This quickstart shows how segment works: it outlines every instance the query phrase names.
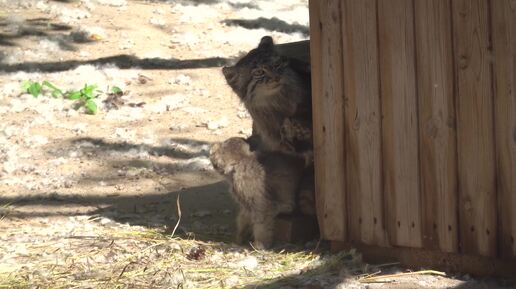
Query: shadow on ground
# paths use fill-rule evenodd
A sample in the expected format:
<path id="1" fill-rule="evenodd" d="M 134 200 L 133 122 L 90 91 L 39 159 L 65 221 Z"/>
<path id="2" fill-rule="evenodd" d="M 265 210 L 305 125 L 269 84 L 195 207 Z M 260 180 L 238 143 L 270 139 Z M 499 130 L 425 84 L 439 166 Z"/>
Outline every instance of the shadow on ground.
<path id="1" fill-rule="evenodd" d="M 140 58 L 130 55 L 121 55 L 111 56 L 88 60 L 76 60 L 49 62 L 28 62 L 13 64 L 0 64 L 0 71 L 7 72 L 18 72 L 22 71 L 27 72 L 35 71 L 44 72 L 56 72 L 70 70 L 82 65 L 96 65 L 113 64 L 122 69 L 136 68 L 143 69 L 186 69 L 201 68 L 220 67 L 230 63 L 231 59 L 219 57 L 215 57 L 199 59 L 180 60 L 176 59 L 150 58 Z"/>
<path id="2" fill-rule="evenodd" d="M 202 240 L 213 241 L 231 240 L 233 235 L 236 206 L 229 193 L 227 184 L 214 172 L 199 166 L 188 160 L 202 160 L 202 165 L 207 162 L 209 143 L 197 140 L 177 138 L 170 140 L 171 145 L 155 146 L 123 142 L 111 142 L 98 138 L 75 138 L 58 144 L 46 152 L 53 157 L 59 157 L 74 151 L 84 156 L 102 161 L 92 169 L 85 169 L 78 176 L 73 187 L 39 192 L 21 197 L 9 197 L 0 195 L 0 204 L 9 204 L 13 209 L 6 217 L 26 218 L 60 216 L 90 215 L 94 218 L 107 218 L 122 223 L 160 229 L 169 232 L 176 226 L 179 214 L 178 205 L 181 212 L 181 218 L 177 233 Z M 137 155 L 142 151 L 152 157 L 141 159 Z M 192 151 L 185 150 L 185 146 Z"/>
<path id="3" fill-rule="evenodd" d="M 214 57 L 198 59 L 190 59 L 184 60 L 156 58 L 139 58 L 135 56 L 122 54 L 122 55 L 111 56 L 88 60 L 77 60 L 46 62 L 28 62 L 13 64 L 0 64 L 0 71 L 7 72 L 17 72 L 21 71 L 28 72 L 34 71 L 45 72 L 53 72 L 64 71 L 76 68 L 79 66 L 89 64 L 94 65 L 113 64 L 122 69 L 136 68 L 143 69 L 182 69 L 199 68 L 220 67 L 230 63 L 231 59 L 219 57 Z"/>
<path id="4" fill-rule="evenodd" d="M 102 138 L 82 137 L 70 140 L 70 145 L 81 145 L 81 143 L 87 142 L 92 144 L 96 147 L 89 148 L 87 152 L 98 153 L 109 151 L 128 152 L 136 149 L 146 151 L 151 155 L 160 156 L 166 156 L 171 158 L 188 159 L 203 156 L 208 156 L 208 152 L 207 147 L 212 143 L 184 138 L 171 138 L 170 143 L 177 146 L 169 145 L 155 146 L 144 144 L 136 144 L 124 141 L 122 142 L 109 142 Z M 187 146 L 196 149 L 189 151 L 182 150 L 177 147 L 178 146 Z"/>
<path id="5" fill-rule="evenodd" d="M 221 22 L 229 26 L 239 26 L 248 29 L 258 29 L 262 28 L 269 31 L 274 31 L 286 33 L 301 33 L 305 36 L 309 36 L 309 31 L 308 27 L 303 25 L 297 24 L 290 24 L 282 20 L 275 17 L 269 18 L 260 17 L 256 19 L 228 19 Z"/>
<path id="6" fill-rule="evenodd" d="M 12 47 L 17 45 L 16 41 L 22 38 L 26 38 L 34 36 L 33 41 L 35 42 L 43 40 L 48 40 L 57 43 L 60 49 L 68 51 L 77 51 L 77 44 L 81 44 L 93 42 L 84 31 L 80 31 L 75 29 L 69 25 L 56 22 L 53 19 L 44 17 L 23 20 L 25 21 L 13 21 L 6 18 L 0 18 L 0 46 L 8 46 Z"/>

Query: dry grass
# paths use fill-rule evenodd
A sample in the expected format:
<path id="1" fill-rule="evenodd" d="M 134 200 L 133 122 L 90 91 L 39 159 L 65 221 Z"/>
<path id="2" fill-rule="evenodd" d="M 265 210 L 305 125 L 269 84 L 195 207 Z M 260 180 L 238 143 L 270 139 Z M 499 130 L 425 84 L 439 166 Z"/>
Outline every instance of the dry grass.
<path id="1" fill-rule="evenodd" d="M 108 235 L 98 236 L 74 236 L 65 248 L 54 249 L 56 243 L 38 244 L 28 248 L 28 255 L 24 263 L 14 272 L 0 266 L 0 288 L 159 288 L 240 288 L 249 285 L 259 285 L 264 288 L 275 288 L 285 284 L 294 283 L 299 279 L 332 274 L 344 263 L 358 260 L 352 254 L 342 254 L 326 257 L 308 251 L 257 251 L 231 245 L 226 243 L 208 242 L 167 236 L 152 230 L 131 230 L 123 231 L 117 230 Z M 54 260 L 43 257 L 51 254 Z"/>

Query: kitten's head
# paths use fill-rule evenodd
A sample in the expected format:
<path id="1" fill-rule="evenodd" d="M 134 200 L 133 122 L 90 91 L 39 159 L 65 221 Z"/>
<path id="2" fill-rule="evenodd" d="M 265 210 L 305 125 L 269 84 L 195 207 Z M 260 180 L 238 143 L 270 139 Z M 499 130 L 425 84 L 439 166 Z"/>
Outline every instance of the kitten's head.
<path id="1" fill-rule="evenodd" d="M 243 100 L 247 97 L 253 83 L 258 83 L 269 77 L 270 77 L 271 71 L 276 70 L 282 65 L 282 58 L 275 52 L 273 40 L 270 36 L 264 36 L 261 40 L 257 48 L 251 50 L 233 66 L 223 67 L 222 72 L 228 84 L 239 97 Z"/>
<path id="2" fill-rule="evenodd" d="M 237 137 L 232 137 L 223 142 L 212 145 L 210 152 L 210 159 L 213 166 L 219 173 L 226 175 L 231 174 L 234 170 L 235 166 L 239 163 L 244 159 L 252 154 L 249 144 L 247 143 L 245 139 Z"/>

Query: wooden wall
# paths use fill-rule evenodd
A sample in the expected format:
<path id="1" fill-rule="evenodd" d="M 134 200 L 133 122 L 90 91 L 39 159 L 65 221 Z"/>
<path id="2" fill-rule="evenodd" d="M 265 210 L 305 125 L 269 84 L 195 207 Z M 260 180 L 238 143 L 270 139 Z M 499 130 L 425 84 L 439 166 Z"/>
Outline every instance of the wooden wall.
<path id="1" fill-rule="evenodd" d="M 511 0 L 311 0 L 310 5 L 310 44 L 312 71 L 317 205 L 319 222 L 323 239 L 383 247 L 403 247 L 516 260 L 516 2 Z"/>

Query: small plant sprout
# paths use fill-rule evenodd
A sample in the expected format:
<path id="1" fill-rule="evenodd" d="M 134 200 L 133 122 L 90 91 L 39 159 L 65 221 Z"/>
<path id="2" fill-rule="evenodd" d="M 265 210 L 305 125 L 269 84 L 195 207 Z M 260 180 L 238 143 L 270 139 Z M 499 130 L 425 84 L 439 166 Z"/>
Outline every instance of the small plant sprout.
<path id="1" fill-rule="evenodd" d="M 68 99 L 73 100 L 79 100 L 77 108 L 84 106 L 88 112 L 88 113 L 92 114 L 96 114 L 97 110 L 97 105 L 94 100 L 98 96 L 100 91 L 97 89 L 97 85 L 93 84 L 93 85 L 86 85 L 82 89 L 78 90 L 74 90 L 68 91 L 65 95 Z"/>
<path id="2" fill-rule="evenodd" d="M 42 87 L 40 83 L 36 82 L 28 81 L 24 81 L 22 84 L 22 88 L 25 92 L 30 94 L 34 97 L 38 97 L 41 93 Z"/>
<path id="3" fill-rule="evenodd" d="M 22 83 L 22 87 L 24 91 L 30 94 L 35 97 L 39 97 L 38 96 L 43 94 L 45 88 L 46 88 L 50 91 L 51 95 L 55 98 L 63 96 L 63 92 L 58 88 L 54 85 L 48 81 L 44 81 L 40 84 L 39 82 L 35 82 L 28 80 L 30 81 L 25 81 Z"/>
<path id="4" fill-rule="evenodd" d="M 87 113 L 96 114 L 98 108 L 94 99 L 103 92 L 97 89 L 98 85 L 94 84 L 91 85 L 85 84 L 83 88 L 78 90 L 71 90 L 64 92 L 49 81 L 38 82 L 27 80 L 22 83 L 22 90 L 26 93 L 30 94 L 35 98 L 46 93 L 50 93 L 51 96 L 55 98 L 62 97 L 71 100 L 77 101 L 75 106 L 77 110 L 81 107 L 85 107 Z M 123 95 L 123 91 L 115 85 L 108 94 Z"/>

